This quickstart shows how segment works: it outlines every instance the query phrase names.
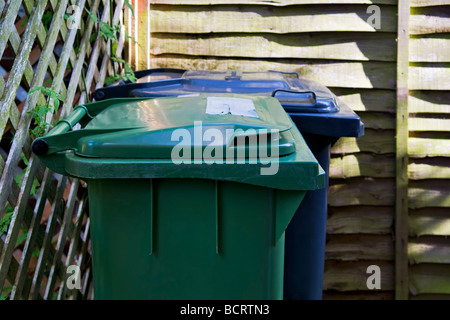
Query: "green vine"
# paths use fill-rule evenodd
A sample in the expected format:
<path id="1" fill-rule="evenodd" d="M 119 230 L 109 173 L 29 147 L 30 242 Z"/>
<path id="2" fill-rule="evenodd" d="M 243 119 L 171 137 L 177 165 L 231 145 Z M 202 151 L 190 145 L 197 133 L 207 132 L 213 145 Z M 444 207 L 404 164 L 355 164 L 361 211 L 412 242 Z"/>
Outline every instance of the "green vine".
<path id="1" fill-rule="evenodd" d="M 47 130 L 53 126 L 46 122 L 46 117 L 48 113 L 57 114 L 60 104 L 64 100 L 59 93 L 51 88 L 43 86 L 36 86 L 29 91 L 27 95 L 31 94 L 38 91 L 42 94 L 47 97 L 45 105 L 37 104 L 33 110 L 28 112 L 31 113 L 34 120 L 34 128 L 30 130 L 30 135 L 36 137 L 40 137 L 44 135 Z M 50 104 L 50 101 L 53 101 L 53 104 Z"/>
<path id="2" fill-rule="evenodd" d="M 110 57 L 112 64 L 118 63 L 124 66 L 119 74 L 113 66 L 113 75 L 105 78 L 105 85 L 111 84 L 121 79 L 127 82 L 135 82 L 137 79 L 133 70 L 129 63 L 114 53 L 117 47 L 118 37 L 122 32 L 120 26 L 112 24 L 113 16 L 113 10 L 110 10 L 111 15 L 109 24 L 102 21 L 98 18 L 96 14 L 84 8 L 91 20 L 98 24 L 98 30 L 97 35 L 93 34 L 90 40 L 96 42 L 98 39 L 111 40 L 110 51 Z M 56 91 L 48 87 L 44 84 L 43 86 L 34 86 L 28 93 L 28 95 L 38 91 L 46 97 L 46 105 L 39 104 L 32 110 L 28 112 L 32 114 L 32 119 L 34 120 L 33 127 L 30 131 L 30 135 L 36 138 L 43 136 L 48 129 L 53 126 L 45 120 L 47 116 L 50 112 L 52 115 L 57 114 L 60 104 L 63 100 L 60 94 Z M 89 102 L 89 91 L 86 86 L 86 82 L 84 68 L 88 68 L 87 62 L 83 63 L 82 78 L 87 101 Z M 139 45 L 137 41 L 131 36 L 127 32 L 123 31 L 125 39 Z M 46 25 L 50 23 L 53 15 L 48 13 L 43 21 Z M 134 18 L 134 11 L 132 6 L 128 1 L 124 0 L 125 5 L 130 9 Z M 110 8 L 113 8 L 113 0 L 110 0 Z M 66 14 L 64 17 L 66 20 L 72 18 Z"/>

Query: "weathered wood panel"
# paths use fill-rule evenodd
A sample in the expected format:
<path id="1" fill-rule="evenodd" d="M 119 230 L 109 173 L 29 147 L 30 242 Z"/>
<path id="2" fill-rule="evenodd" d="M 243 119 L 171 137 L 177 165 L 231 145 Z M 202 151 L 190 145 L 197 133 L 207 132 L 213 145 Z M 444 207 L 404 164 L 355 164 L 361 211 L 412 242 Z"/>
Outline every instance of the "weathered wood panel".
<path id="1" fill-rule="evenodd" d="M 439 34 L 439 37 L 432 37 L 414 38 L 410 39 L 410 45 L 409 58 L 410 62 L 446 62 L 450 61 L 450 38 L 448 34 L 443 35 Z"/>
<path id="2" fill-rule="evenodd" d="M 386 178 L 391 178 L 395 176 L 394 164 L 395 160 L 394 156 L 389 154 L 385 155 L 379 155 L 371 153 L 358 153 L 340 157 L 332 157 L 330 160 L 330 165 L 329 172 L 330 178 L 337 179 L 342 179 L 363 176 L 367 177 Z"/>
<path id="3" fill-rule="evenodd" d="M 364 124 L 364 127 L 368 129 L 376 129 L 374 130 L 385 129 L 394 130 L 396 126 L 395 119 L 395 115 L 391 113 L 371 112 L 358 112 L 357 114 L 360 116 L 361 120 Z"/>
<path id="4" fill-rule="evenodd" d="M 359 32 L 395 32 L 397 28 L 396 11 L 395 6 L 380 6 L 380 10 L 382 22 L 379 30 L 375 29 L 372 25 L 367 22 L 372 13 L 367 13 L 367 5 L 309 6 L 274 7 L 266 6 L 233 5 L 219 6 L 178 6 L 152 5 L 150 15 L 151 31 L 159 33 L 215 33 L 228 32 L 251 33 L 275 33 L 279 34 L 301 32 L 332 32 L 341 31 L 346 32 L 350 31 Z M 424 24 L 421 20 L 417 22 L 418 28 Z"/>
<path id="5" fill-rule="evenodd" d="M 443 138 L 437 138 L 435 139 L 431 138 L 427 138 L 413 137 L 408 139 L 408 147 L 409 153 L 411 157 L 450 157 L 450 140 Z"/>
<path id="6" fill-rule="evenodd" d="M 357 112 L 362 111 L 385 112 L 395 113 L 396 100 L 395 91 L 378 89 L 377 90 L 371 89 L 360 89 L 344 88 L 330 87 L 331 91 L 338 96 L 338 101 L 341 101 Z"/>
<path id="7" fill-rule="evenodd" d="M 450 113 L 450 91 L 411 91 L 409 97 L 409 112 L 414 113 Z"/>
<path id="8" fill-rule="evenodd" d="M 450 235 L 450 218 L 448 213 L 450 209 L 446 208 L 428 207 L 430 208 L 425 208 L 410 210 L 409 220 L 408 222 L 409 228 L 409 232 L 411 237 L 433 236 L 444 236 L 446 237 Z"/>
<path id="9" fill-rule="evenodd" d="M 409 125 L 409 130 L 412 131 L 450 131 L 450 118 L 439 118 L 439 115 L 435 115 L 433 118 L 427 117 L 422 117 L 415 115 L 417 116 L 410 116 L 409 121 L 408 119 Z"/>
<path id="10" fill-rule="evenodd" d="M 330 181 L 328 201 L 329 205 L 337 207 L 342 206 L 360 205 L 377 206 L 391 206 L 395 204 L 395 182 L 393 179 L 357 178 L 350 179 L 343 179 Z"/>
<path id="11" fill-rule="evenodd" d="M 450 19 L 449 10 L 448 6 L 426 6 L 428 7 L 417 8 L 413 9 L 410 20 L 410 34 L 427 34 L 442 33 L 446 33 L 450 32 Z"/>
<path id="12" fill-rule="evenodd" d="M 419 238 L 413 238 L 409 240 L 408 247 L 408 257 L 413 264 L 422 263 L 429 263 L 450 264 L 450 239 L 446 237 L 421 237 Z"/>
<path id="13" fill-rule="evenodd" d="M 409 84 L 410 90 L 450 90 L 450 69 L 444 64 L 431 64 L 426 65 L 414 66 L 410 66 L 409 71 Z"/>
<path id="14" fill-rule="evenodd" d="M 413 295 L 424 294 L 450 294 L 450 265 L 446 264 L 418 264 L 410 267 L 410 291 Z"/>
<path id="15" fill-rule="evenodd" d="M 367 61 L 396 61 L 395 33 L 376 33 L 368 35 L 363 33 L 352 33 L 320 33 L 268 34 L 252 34 L 246 35 L 239 33 L 211 34 L 203 34 L 197 35 L 193 34 L 153 33 L 151 43 L 150 51 L 152 55 L 171 54 L 179 54 L 195 56 L 237 57 L 260 58 L 294 58 L 301 59 L 305 58 L 316 59 L 348 60 Z"/>
<path id="16" fill-rule="evenodd" d="M 342 292 L 349 291 L 370 291 L 367 287 L 367 279 L 371 275 L 367 273 L 367 268 L 372 265 L 376 265 L 380 267 L 381 275 L 381 290 L 386 291 L 394 290 L 394 267 L 393 263 L 388 261 L 372 260 L 354 262 L 346 261 L 326 260 L 325 264 L 324 281 L 323 290 L 337 290 Z"/>
<path id="17" fill-rule="evenodd" d="M 413 180 L 434 179 L 450 179 L 450 158 L 436 157 L 437 158 L 432 158 L 412 159 L 408 167 L 408 171 L 409 179 Z"/>
<path id="18" fill-rule="evenodd" d="M 151 68 L 162 67 L 201 70 L 217 70 L 221 71 L 228 70 L 257 71 L 277 70 L 288 72 L 298 72 L 303 78 L 319 82 L 328 87 L 395 89 L 395 64 L 388 62 L 327 62 L 310 60 L 276 59 L 269 60 L 263 59 L 230 59 L 211 57 L 204 57 L 204 58 L 173 55 L 160 55 L 151 58 Z"/>
<path id="19" fill-rule="evenodd" d="M 328 235 L 335 234 L 391 234 L 394 221 L 394 207 L 372 206 L 349 206 L 347 207 L 328 207 L 327 233 Z"/>
<path id="20" fill-rule="evenodd" d="M 419 180 L 415 181 L 410 181 L 409 186 L 408 192 L 409 200 L 409 207 L 415 209 L 415 208 L 432 207 L 450 207 L 449 184 L 447 180 Z"/>
<path id="21" fill-rule="evenodd" d="M 337 143 L 333 146 L 331 150 L 331 154 L 345 154 L 361 152 L 368 152 L 376 154 L 380 154 L 395 153 L 395 142 L 394 140 L 395 134 L 393 130 L 378 130 L 366 129 L 364 136 L 357 138 L 349 138 L 345 137 L 339 139 Z"/>
<path id="22" fill-rule="evenodd" d="M 394 240 L 391 235 L 367 235 L 353 234 L 351 235 L 329 235 L 327 238 L 327 243 L 325 251 L 325 258 L 329 260 L 351 261 L 366 260 L 394 260 Z"/>

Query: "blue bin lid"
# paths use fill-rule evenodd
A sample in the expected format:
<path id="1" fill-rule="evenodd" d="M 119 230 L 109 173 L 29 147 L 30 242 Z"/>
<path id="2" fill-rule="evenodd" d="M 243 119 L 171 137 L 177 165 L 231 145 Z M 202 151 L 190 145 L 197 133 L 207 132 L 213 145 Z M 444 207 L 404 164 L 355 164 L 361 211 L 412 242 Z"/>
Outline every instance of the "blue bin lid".
<path id="1" fill-rule="evenodd" d="M 288 73 L 276 71 L 258 72 L 244 72 L 235 70 L 227 71 L 215 71 L 168 69 L 153 69 L 135 72 L 138 79 L 136 83 L 124 83 L 99 89 L 94 94 L 94 98 L 98 100 L 121 97 L 155 97 L 180 96 L 198 93 L 226 93 L 271 96 L 276 97 L 302 133 L 316 134 L 333 137 L 358 137 L 363 135 L 364 126 L 359 117 L 353 110 L 343 103 L 337 100 L 335 95 L 326 87 L 316 82 L 298 78 L 298 73 Z"/>

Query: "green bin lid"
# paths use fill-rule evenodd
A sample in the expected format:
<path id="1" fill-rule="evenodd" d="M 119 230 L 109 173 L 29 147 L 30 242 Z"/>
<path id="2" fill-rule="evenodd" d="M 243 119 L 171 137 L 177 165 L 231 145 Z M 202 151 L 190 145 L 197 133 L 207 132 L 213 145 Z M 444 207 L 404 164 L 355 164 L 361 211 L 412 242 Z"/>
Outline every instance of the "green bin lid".
<path id="1" fill-rule="evenodd" d="M 258 148 L 270 148 L 272 142 L 279 144 L 279 155 L 283 156 L 295 152 L 295 141 L 289 131 L 293 126 L 289 117 L 275 98 L 268 98 L 249 96 L 196 94 L 192 96 L 185 96 L 174 98 L 162 98 L 117 104 L 111 106 L 98 114 L 85 128 L 94 130 L 117 129 L 119 131 L 92 135 L 79 139 L 75 151 L 77 155 L 86 157 L 109 158 L 120 158 L 171 159 L 173 150 L 177 145 L 185 147 L 192 146 L 191 159 L 209 157 L 205 152 L 208 147 L 221 148 L 224 157 L 228 149 L 233 149 L 236 155 L 242 155 L 246 158 L 258 156 Z M 280 133 L 279 137 L 274 137 L 269 134 L 274 130 Z M 196 148 L 202 151 L 197 153 Z"/>
<path id="2" fill-rule="evenodd" d="M 196 178 L 232 181 L 286 190 L 313 190 L 326 187 L 326 175 L 304 140 L 301 134 L 275 97 L 204 93 L 186 96 L 145 99 L 111 99 L 76 107 L 73 115 L 86 114 L 80 121 L 82 129 L 65 132 L 56 128 L 47 135 L 34 141 L 33 145 L 45 147 L 45 152 L 36 153 L 41 161 L 54 172 L 84 179 Z"/>

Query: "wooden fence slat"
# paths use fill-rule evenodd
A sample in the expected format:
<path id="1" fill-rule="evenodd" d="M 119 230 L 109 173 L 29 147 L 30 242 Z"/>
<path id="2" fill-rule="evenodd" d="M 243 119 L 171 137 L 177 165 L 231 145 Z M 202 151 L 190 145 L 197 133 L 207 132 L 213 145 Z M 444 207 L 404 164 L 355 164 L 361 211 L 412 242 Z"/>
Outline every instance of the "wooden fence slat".
<path id="1" fill-rule="evenodd" d="M 412 62 L 450 62 L 450 38 L 447 33 L 445 38 L 416 38 L 410 39 L 410 45 L 409 60 Z"/>
<path id="2" fill-rule="evenodd" d="M 419 264 L 411 266 L 410 271 L 410 290 L 413 295 L 424 294 L 450 294 L 450 265 L 442 264 Z"/>
<path id="3" fill-rule="evenodd" d="M 395 142 L 394 140 L 395 134 L 393 130 L 378 130 L 366 129 L 363 137 L 356 138 L 352 138 L 348 137 L 340 138 L 336 144 L 331 148 L 331 154 L 347 154 L 361 152 L 368 152 L 376 154 L 382 154 L 395 153 Z"/>
<path id="4" fill-rule="evenodd" d="M 369 112 L 358 112 L 357 114 L 360 116 L 361 120 L 364 124 L 364 127 L 368 129 L 373 129 L 377 130 L 384 129 L 395 130 L 396 123 L 395 119 L 395 115 L 391 113 Z"/>
<path id="5" fill-rule="evenodd" d="M 412 117 L 410 117 L 408 121 L 409 125 L 409 130 L 412 131 L 450 131 L 450 119 L 445 118 L 443 119 L 439 119 L 437 115 L 435 118 Z"/>
<path id="6" fill-rule="evenodd" d="M 448 208 L 440 208 L 435 207 L 431 208 L 424 208 L 412 210 L 410 216 L 408 223 L 411 237 L 434 236 L 444 236 L 446 237 L 450 235 L 450 218 L 448 215 Z"/>
<path id="7" fill-rule="evenodd" d="M 410 157 L 415 157 L 419 158 L 424 157 L 450 157 L 450 140 L 437 138 L 436 139 L 426 138 L 421 138 L 413 137 L 408 139 L 408 148 Z"/>
<path id="8" fill-rule="evenodd" d="M 259 71 L 276 70 L 290 72 L 298 72 L 304 79 L 316 81 L 328 87 L 374 88 L 383 89 L 394 89 L 396 85 L 395 80 L 395 64 L 388 62 L 328 62 L 309 60 L 278 59 L 266 60 L 256 59 L 252 60 L 246 59 L 204 58 L 171 55 L 164 55 L 151 58 L 151 67 L 154 68 L 166 67 L 171 68 L 179 68 L 189 70 L 216 70 L 223 71 L 228 70 Z"/>
<path id="9" fill-rule="evenodd" d="M 247 33 L 273 33 L 322 32 L 352 31 L 357 32 L 396 32 L 397 28 L 396 13 L 396 8 L 392 6 L 380 6 L 381 18 L 382 22 L 379 31 L 367 22 L 372 13 L 367 13 L 367 5 L 313 6 L 301 6 L 281 7 L 234 5 L 208 7 L 210 6 L 178 6 L 152 5 L 150 12 L 150 27 L 153 33 L 212 33 L 232 32 Z"/>
<path id="10" fill-rule="evenodd" d="M 381 275 L 381 290 L 386 291 L 390 291 L 394 289 L 394 266 L 392 262 L 379 260 L 370 260 L 354 262 L 352 261 L 340 261 L 326 260 L 325 263 L 324 282 L 323 287 L 324 290 L 336 290 L 341 292 L 352 291 L 360 291 L 365 292 L 370 291 L 367 287 L 367 279 L 371 275 L 367 273 L 367 268 L 371 265 L 376 265 L 380 267 Z"/>
<path id="11" fill-rule="evenodd" d="M 338 180 L 330 181 L 328 200 L 329 205 L 338 207 L 356 205 L 381 206 L 392 206 L 395 202 L 395 180 L 387 178 L 383 179 L 367 178 L 351 178 L 353 179 Z"/>
<path id="12" fill-rule="evenodd" d="M 450 113 L 450 91 L 411 91 L 409 97 L 409 112 L 414 113 Z"/>
<path id="13" fill-rule="evenodd" d="M 448 0 L 411 0 L 411 7 L 420 7 L 433 6 L 446 5 L 450 5 L 450 1 Z"/>
<path id="14" fill-rule="evenodd" d="M 335 234 L 391 234 L 394 220 L 394 207 L 369 206 L 350 206 L 346 207 L 328 207 L 328 217 L 326 226 L 328 235 Z"/>
<path id="15" fill-rule="evenodd" d="M 329 235 L 327 238 L 327 242 L 325 250 L 325 259 L 332 260 L 352 261 L 365 260 L 394 260 L 395 253 L 394 250 L 395 245 L 391 235 L 367 235 L 353 234 L 351 235 Z"/>
<path id="16" fill-rule="evenodd" d="M 178 54 L 198 56 L 244 57 L 253 58 L 294 58 L 301 59 L 305 58 L 318 59 L 373 61 L 396 61 L 395 42 L 395 33 L 376 33 L 368 35 L 361 33 L 326 33 L 282 34 L 278 35 L 270 34 L 251 34 L 247 35 L 230 33 L 224 34 L 201 35 L 185 34 L 170 34 L 158 33 L 152 35 L 150 51 L 152 55 L 169 54 Z"/>
<path id="17" fill-rule="evenodd" d="M 418 180 L 414 181 L 410 181 L 410 185 L 408 191 L 409 203 L 409 207 L 415 209 L 415 208 L 432 207 L 450 207 L 450 195 L 448 191 L 448 181 L 444 180 Z"/>
<path id="18" fill-rule="evenodd" d="M 450 32 L 450 16 L 447 14 L 445 14 L 447 9 L 445 7 L 437 6 L 428 6 L 430 7 L 419 8 L 415 9 L 412 13 L 410 19 L 410 34 L 416 35 L 427 34 L 442 33 L 446 33 Z"/>
<path id="19" fill-rule="evenodd" d="M 410 90 L 450 90 L 450 69 L 444 65 L 440 64 L 434 64 L 430 63 L 426 66 L 411 66 L 409 69 L 409 80 Z"/>
<path id="20" fill-rule="evenodd" d="M 330 159 L 329 174 L 330 178 L 335 179 L 342 179 L 362 176 L 380 178 L 391 178 L 395 177 L 395 173 L 394 166 L 395 160 L 392 155 L 379 155 L 368 153 L 358 153 L 356 154 L 348 155 L 340 157 L 334 157 Z"/>
<path id="21" fill-rule="evenodd" d="M 450 241 L 448 238 L 440 237 L 423 237 L 416 239 L 410 239 L 408 245 L 408 253 L 409 259 L 413 264 L 420 263 L 435 263 L 450 264 Z"/>
<path id="22" fill-rule="evenodd" d="M 450 158 L 437 157 L 435 158 L 431 158 L 415 159 L 409 164 L 408 169 L 408 173 L 409 179 L 413 180 L 434 179 L 450 179 Z"/>
<path id="23" fill-rule="evenodd" d="M 341 101 L 357 112 L 362 111 L 385 112 L 394 113 L 395 111 L 396 102 L 395 91 L 391 90 L 387 90 L 359 89 L 331 87 L 329 89 L 338 96 L 338 101 Z"/>

